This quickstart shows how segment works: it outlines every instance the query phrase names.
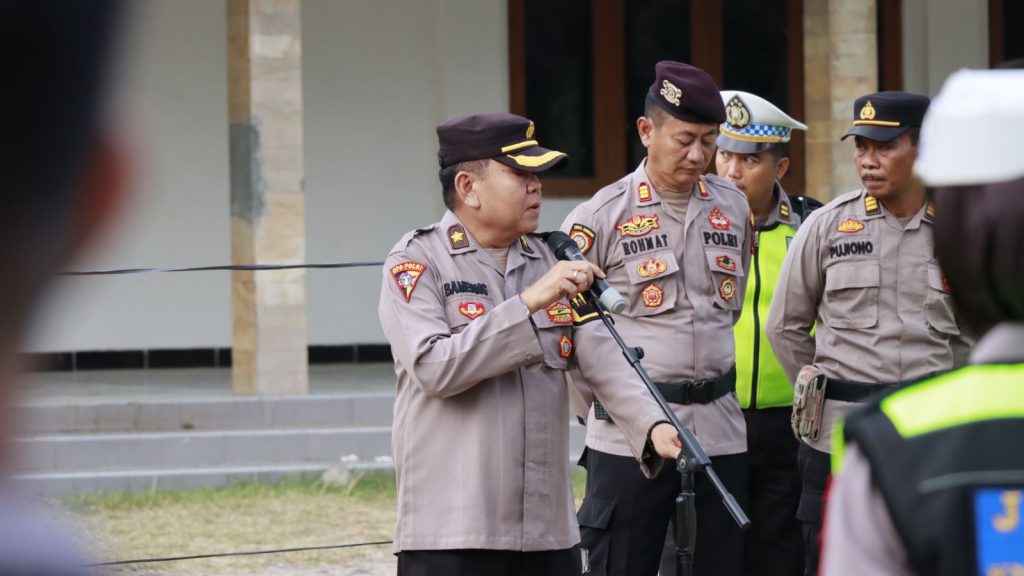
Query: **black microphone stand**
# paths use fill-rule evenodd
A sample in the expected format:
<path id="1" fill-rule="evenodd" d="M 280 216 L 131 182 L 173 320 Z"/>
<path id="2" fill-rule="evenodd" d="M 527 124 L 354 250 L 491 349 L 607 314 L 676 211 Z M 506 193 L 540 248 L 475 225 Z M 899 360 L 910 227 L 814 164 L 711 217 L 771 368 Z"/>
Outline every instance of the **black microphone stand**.
<path id="1" fill-rule="evenodd" d="M 598 315 L 622 350 L 626 359 L 638 374 L 671 423 L 675 426 L 683 446 L 676 463 L 681 479 L 681 490 L 676 499 L 676 550 L 678 565 L 678 576 L 692 576 L 696 534 L 696 519 L 694 484 L 694 472 L 704 472 L 722 499 L 723 504 L 741 529 L 749 528 L 750 520 L 714 471 L 709 458 L 692 432 L 682 424 L 640 362 L 644 354 L 641 348 L 628 346 L 614 326 L 614 322 L 598 300 L 588 293 Z"/>

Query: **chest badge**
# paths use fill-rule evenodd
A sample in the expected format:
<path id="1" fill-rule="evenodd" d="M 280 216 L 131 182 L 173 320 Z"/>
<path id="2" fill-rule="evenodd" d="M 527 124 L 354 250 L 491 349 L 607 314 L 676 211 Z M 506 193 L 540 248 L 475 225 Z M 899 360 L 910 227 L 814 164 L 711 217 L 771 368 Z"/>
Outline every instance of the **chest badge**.
<path id="1" fill-rule="evenodd" d="M 567 304 L 560 300 L 550 305 L 546 310 L 546 313 L 550 321 L 555 324 L 571 324 L 573 320 L 572 317 L 572 310 Z"/>
<path id="2" fill-rule="evenodd" d="M 646 216 L 647 215 L 634 215 L 624 223 L 617 225 L 617 229 L 619 230 L 620 236 L 639 237 L 646 235 L 651 231 L 660 227 L 657 215 Z"/>
<path id="3" fill-rule="evenodd" d="M 851 217 L 848 218 L 837 226 L 837 231 L 841 233 L 853 233 L 858 232 L 864 229 L 865 225 L 860 221 Z"/>
<path id="4" fill-rule="evenodd" d="M 708 220 L 714 229 L 722 231 L 729 230 L 730 226 L 730 221 L 722 212 L 719 208 L 715 207 L 708 216 Z"/>
<path id="5" fill-rule="evenodd" d="M 736 287 L 735 281 L 731 278 L 727 278 L 722 280 L 719 287 L 719 293 L 722 299 L 727 302 L 731 301 L 735 295 Z"/>
<path id="6" fill-rule="evenodd" d="M 643 289 L 641 295 L 643 303 L 646 307 L 652 308 L 656 308 L 662 305 L 664 294 L 663 290 L 655 284 L 652 283 Z"/>
<path id="7" fill-rule="evenodd" d="M 720 255 L 715 260 L 716 264 L 719 268 L 723 270 L 735 272 L 737 270 L 737 266 L 736 261 L 727 255 Z"/>
<path id="8" fill-rule="evenodd" d="M 419 279 L 426 268 L 424 264 L 413 261 L 408 261 L 397 264 L 392 267 L 390 271 L 402 295 L 407 303 L 409 302 L 414 289 Z"/>
<path id="9" fill-rule="evenodd" d="M 572 353 L 573 349 L 573 343 L 571 339 L 568 335 L 563 335 L 560 340 L 558 345 L 559 349 L 559 357 L 566 359 L 570 357 Z"/>
<path id="10" fill-rule="evenodd" d="M 596 236 L 595 232 L 586 226 L 579 224 L 573 224 L 569 237 L 575 242 L 581 253 L 585 255 L 592 248 L 594 240 Z"/>
<path id="11" fill-rule="evenodd" d="M 485 312 L 485 308 L 482 303 L 474 302 L 465 302 L 459 305 L 459 312 L 471 320 L 475 319 Z"/>
<path id="12" fill-rule="evenodd" d="M 656 277 L 667 270 L 667 263 L 661 259 L 649 258 L 639 265 L 638 270 L 639 276 L 647 278 Z"/>

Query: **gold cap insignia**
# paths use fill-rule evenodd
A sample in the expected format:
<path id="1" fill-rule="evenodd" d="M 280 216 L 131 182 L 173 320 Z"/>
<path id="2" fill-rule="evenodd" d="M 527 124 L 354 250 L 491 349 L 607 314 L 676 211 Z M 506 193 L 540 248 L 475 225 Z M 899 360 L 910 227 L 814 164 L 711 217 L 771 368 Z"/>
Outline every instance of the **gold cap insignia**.
<path id="1" fill-rule="evenodd" d="M 875 118 L 876 112 L 870 101 L 868 101 L 862 108 L 859 114 L 860 120 L 871 120 Z"/>
<path id="2" fill-rule="evenodd" d="M 726 111 L 727 123 L 731 126 L 737 128 L 743 128 L 750 124 L 750 113 L 746 106 L 738 96 L 734 96 L 729 102 L 726 107 Z"/>
<path id="3" fill-rule="evenodd" d="M 535 131 L 535 126 L 532 120 L 526 130 L 526 134 L 525 135 L 527 139 L 531 139 L 532 138 Z"/>
<path id="4" fill-rule="evenodd" d="M 663 86 L 659 93 L 665 98 L 665 100 L 678 107 L 681 103 L 680 99 L 683 91 L 667 80 L 663 80 Z"/>

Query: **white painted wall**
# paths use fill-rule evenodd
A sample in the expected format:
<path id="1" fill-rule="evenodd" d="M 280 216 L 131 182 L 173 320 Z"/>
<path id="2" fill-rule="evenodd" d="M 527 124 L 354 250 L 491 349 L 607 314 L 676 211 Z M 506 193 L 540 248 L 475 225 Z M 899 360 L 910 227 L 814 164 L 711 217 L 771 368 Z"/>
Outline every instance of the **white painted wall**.
<path id="1" fill-rule="evenodd" d="M 507 7 L 504 0 L 303 0 L 303 15 L 306 163 L 307 251 L 309 261 L 379 260 L 406 230 L 437 220 L 443 211 L 437 177 L 435 125 L 455 114 L 508 109 Z M 76 268 L 198 265 L 230 262 L 226 33 L 224 0 L 136 0 L 128 35 L 118 114 L 131 137 L 136 164 L 136 194 L 117 225 Z M 231 343 L 230 278 L 226 272 L 75 278 L 60 283 L 27 348 L 32 351 L 221 347 Z M 375 313 L 381 276 L 379 269 L 313 270 L 307 274 L 310 344 L 371 343 L 384 341 Z"/>
<path id="2" fill-rule="evenodd" d="M 904 90 L 934 96 L 951 73 L 961 68 L 989 68 L 988 0 L 903 0 L 902 16 L 903 36 L 903 70 Z"/>

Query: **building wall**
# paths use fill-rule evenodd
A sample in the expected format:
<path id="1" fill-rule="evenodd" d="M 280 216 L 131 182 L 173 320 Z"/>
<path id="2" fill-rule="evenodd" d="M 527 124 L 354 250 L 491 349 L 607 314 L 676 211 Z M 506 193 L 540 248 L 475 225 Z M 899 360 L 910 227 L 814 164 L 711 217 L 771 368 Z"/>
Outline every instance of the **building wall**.
<path id="1" fill-rule="evenodd" d="M 344 0 L 303 0 L 307 249 L 309 261 L 380 260 L 406 230 L 438 220 L 443 210 L 437 179 L 435 124 L 455 114 L 508 108 L 507 9 L 504 0 Z M 230 262 L 226 33 L 224 0 L 142 0 L 132 3 L 116 116 L 126 135 L 136 168 L 135 194 L 114 229 L 71 269 L 203 265 Z M 231 343 L 230 276 L 224 272 L 74 278 L 60 282 L 27 348 L 32 351 L 223 347 Z M 376 311 L 381 272 L 375 269 L 311 270 L 307 276 L 310 344 L 383 343 Z"/>
<path id="2" fill-rule="evenodd" d="M 303 0 L 307 252 L 309 261 L 380 260 L 404 231 L 437 220 L 443 211 L 436 176 L 434 125 L 456 114 L 509 108 L 507 13 L 505 0 Z M 225 0 L 136 0 L 127 31 L 114 115 L 135 167 L 135 193 L 114 229 L 72 268 L 170 267 L 230 262 L 226 31 Z M 32 351 L 226 347 L 231 343 L 230 276 L 224 272 L 71 278 L 59 282 L 27 348 Z M 903 0 L 905 89 L 935 95 L 947 74 L 962 66 L 987 67 L 987 0 Z M 383 343 L 375 311 L 382 272 L 375 269 L 311 270 L 307 276 L 310 344 Z M 555 229 L 578 200 L 546 199 L 540 229 Z"/>
<path id="3" fill-rule="evenodd" d="M 903 28 L 903 70 L 904 90 L 933 96 L 938 92 L 948 75 L 961 68 L 989 68 L 988 0 L 903 0 L 902 24 Z"/>

